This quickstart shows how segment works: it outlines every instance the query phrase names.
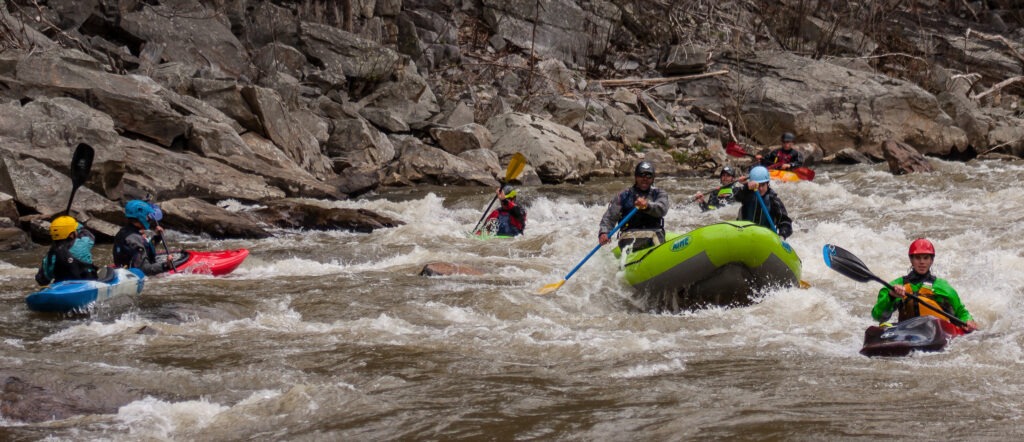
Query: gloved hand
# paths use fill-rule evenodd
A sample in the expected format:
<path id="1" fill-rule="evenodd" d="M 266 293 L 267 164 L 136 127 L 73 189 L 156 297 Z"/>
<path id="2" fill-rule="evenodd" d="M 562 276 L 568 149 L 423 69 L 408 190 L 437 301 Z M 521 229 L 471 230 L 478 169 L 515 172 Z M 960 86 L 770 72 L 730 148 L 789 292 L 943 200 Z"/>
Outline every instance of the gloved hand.
<path id="1" fill-rule="evenodd" d="M 156 245 L 163 241 L 163 239 L 162 234 L 157 234 L 152 237 L 151 242 L 154 245 Z"/>

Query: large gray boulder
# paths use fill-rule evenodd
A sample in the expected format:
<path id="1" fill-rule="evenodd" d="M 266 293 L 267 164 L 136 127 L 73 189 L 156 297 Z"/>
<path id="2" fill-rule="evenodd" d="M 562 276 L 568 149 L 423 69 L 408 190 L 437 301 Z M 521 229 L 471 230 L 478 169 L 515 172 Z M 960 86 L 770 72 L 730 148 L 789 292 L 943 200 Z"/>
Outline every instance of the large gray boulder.
<path id="1" fill-rule="evenodd" d="M 123 13 L 118 23 L 123 31 L 132 37 L 149 45 L 159 45 L 162 49 L 161 58 L 167 61 L 177 61 L 201 68 L 211 70 L 214 77 L 224 76 L 237 77 L 248 73 L 249 63 L 247 50 L 231 32 L 230 25 L 222 14 L 208 8 L 197 0 L 176 0 L 172 2 L 154 2 L 150 4 L 142 3 L 137 11 Z"/>
<path id="2" fill-rule="evenodd" d="M 579 133 L 566 127 L 531 115 L 519 113 L 506 113 L 493 118 L 486 124 L 495 139 L 492 149 L 504 159 L 518 153 L 522 153 L 533 167 L 544 183 L 557 183 L 567 181 L 580 181 L 586 179 L 597 163 L 597 157 L 585 144 Z"/>
<path id="3" fill-rule="evenodd" d="M 599 57 L 606 51 L 606 44 L 595 44 L 598 35 L 605 35 L 618 25 L 621 13 L 613 3 L 599 0 L 582 5 L 572 0 L 555 0 L 541 3 L 534 0 L 482 0 L 484 21 L 504 40 L 520 48 L 533 50 L 547 58 L 556 58 L 570 65 L 585 66 L 588 57 Z"/>
<path id="4" fill-rule="evenodd" d="M 752 138 L 764 144 L 774 143 L 783 131 L 795 132 L 800 140 L 817 143 L 828 156 L 848 147 L 865 148 L 874 147 L 889 139 L 905 142 L 925 154 L 943 155 L 955 150 L 963 150 L 967 145 L 967 136 L 941 108 L 936 97 L 914 84 L 871 72 L 855 70 L 826 62 L 780 52 L 776 53 L 760 53 L 748 59 L 728 60 L 735 81 L 712 80 L 689 82 L 684 85 L 688 95 L 705 97 L 696 103 L 730 116 L 743 126 L 750 128 Z M 738 116 L 725 107 L 721 96 L 748 97 L 738 103 Z"/>

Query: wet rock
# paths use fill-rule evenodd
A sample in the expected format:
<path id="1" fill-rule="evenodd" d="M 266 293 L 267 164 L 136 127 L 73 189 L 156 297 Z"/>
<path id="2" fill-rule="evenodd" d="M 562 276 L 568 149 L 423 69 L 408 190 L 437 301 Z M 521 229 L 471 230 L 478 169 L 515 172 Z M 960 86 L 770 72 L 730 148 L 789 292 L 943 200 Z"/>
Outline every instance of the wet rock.
<path id="1" fill-rule="evenodd" d="M 228 211 L 217 206 L 195 198 L 182 198 L 161 202 L 160 206 L 164 214 L 162 225 L 183 232 L 196 234 L 205 233 L 216 239 L 231 238 L 265 238 L 272 235 L 247 215 Z"/>
<path id="2" fill-rule="evenodd" d="M 883 154 L 888 164 L 890 172 L 896 175 L 900 175 L 908 173 L 927 172 L 934 171 L 926 157 L 907 144 L 891 140 L 889 140 L 883 143 L 882 148 Z"/>
<path id="3" fill-rule="evenodd" d="M 267 202 L 267 207 L 255 211 L 254 215 L 263 221 L 274 226 L 284 228 L 299 228 L 317 230 L 330 230 L 337 229 L 368 233 L 380 228 L 393 227 L 405 224 L 403 222 L 365 209 L 331 208 L 311 201 L 290 199 Z"/>
<path id="4" fill-rule="evenodd" d="M 12 227 L 0 227 L 0 251 L 22 250 L 32 247 L 32 243 L 28 235 L 20 229 Z"/>
<path id="5" fill-rule="evenodd" d="M 871 164 L 872 162 L 868 156 L 852 148 L 846 148 L 834 154 L 833 161 L 843 164 Z"/>
<path id="6" fill-rule="evenodd" d="M 115 413 L 118 406 L 124 404 L 111 404 L 93 403 L 86 397 L 95 387 L 89 385 L 63 386 L 61 391 L 55 391 L 50 388 L 36 385 L 17 376 L 7 376 L 0 393 L 0 413 L 4 418 L 24 422 L 41 422 L 51 420 L 59 420 L 78 415 Z"/>
<path id="7" fill-rule="evenodd" d="M 421 276 L 442 276 L 461 275 L 478 276 L 483 275 L 485 273 L 473 267 L 459 264 L 443 262 L 434 262 L 424 266 L 420 273 Z"/>

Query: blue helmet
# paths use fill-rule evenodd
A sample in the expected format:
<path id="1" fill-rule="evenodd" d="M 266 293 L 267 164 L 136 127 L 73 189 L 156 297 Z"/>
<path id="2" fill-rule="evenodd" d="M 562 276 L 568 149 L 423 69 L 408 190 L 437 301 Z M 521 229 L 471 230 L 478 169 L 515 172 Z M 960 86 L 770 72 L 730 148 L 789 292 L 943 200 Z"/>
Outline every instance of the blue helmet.
<path id="1" fill-rule="evenodd" d="M 155 212 L 151 205 L 141 200 L 130 200 L 125 207 L 125 217 L 131 219 L 139 221 L 146 230 L 150 229 L 149 220 L 154 219 Z"/>
<path id="2" fill-rule="evenodd" d="M 749 179 L 757 183 L 764 183 L 770 181 L 770 175 L 768 169 L 763 166 L 757 166 L 752 168 L 749 175 Z"/>

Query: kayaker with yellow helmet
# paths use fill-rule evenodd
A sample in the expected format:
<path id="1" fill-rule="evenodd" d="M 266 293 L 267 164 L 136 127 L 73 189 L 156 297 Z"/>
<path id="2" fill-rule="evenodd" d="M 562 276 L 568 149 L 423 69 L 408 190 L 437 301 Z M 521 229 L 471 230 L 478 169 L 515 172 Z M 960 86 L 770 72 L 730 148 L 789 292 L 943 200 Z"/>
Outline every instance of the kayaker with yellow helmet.
<path id="1" fill-rule="evenodd" d="M 956 290 L 944 279 L 935 277 L 930 271 L 935 255 L 934 245 L 928 239 L 918 238 L 911 243 L 908 254 L 912 268 L 908 275 L 892 280 L 893 291 L 883 287 L 879 292 L 877 301 L 872 310 L 872 317 L 879 322 L 888 321 L 894 311 L 899 311 L 899 322 L 918 316 L 929 315 L 946 319 L 940 314 L 934 312 L 936 308 L 958 318 L 968 325 L 962 329 L 968 332 L 976 330 L 977 324 L 962 302 Z M 926 305 L 921 305 L 915 300 L 906 296 L 907 293 L 913 293 L 923 300 Z"/>
<path id="2" fill-rule="evenodd" d="M 505 185 L 497 188 L 497 197 L 500 202 L 500 206 L 489 215 L 484 224 L 488 232 L 493 235 L 506 236 L 517 236 L 524 233 L 527 214 L 525 209 L 516 202 L 519 191 L 510 185 Z"/>
<path id="3" fill-rule="evenodd" d="M 92 251 L 95 240 L 93 234 L 82 226 L 76 219 L 70 216 L 65 215 L 56 218 L 50 223 L 49 232 L 53 242 L 48 252 L 44 258 L 35 277 L 38 284 L 43 285 L 69 280 L 97 280 L 97 267 L 93 264 Z"/>

